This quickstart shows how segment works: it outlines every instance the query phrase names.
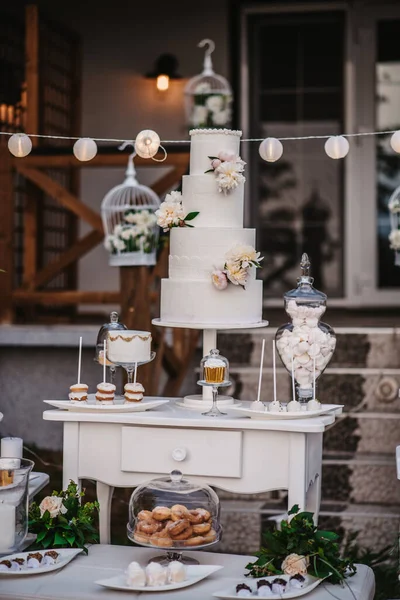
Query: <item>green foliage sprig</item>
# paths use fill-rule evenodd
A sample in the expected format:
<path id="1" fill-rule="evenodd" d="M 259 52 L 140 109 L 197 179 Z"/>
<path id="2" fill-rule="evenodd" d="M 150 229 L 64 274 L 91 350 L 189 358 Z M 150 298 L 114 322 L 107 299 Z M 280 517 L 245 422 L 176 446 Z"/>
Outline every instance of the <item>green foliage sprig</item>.
<path id="1" fill-rule="evenodd" d="M 287 514 L 295 516 L 290 520 L 283 520 L 280 524 L 280 530 L 276 529 L 267 532 L 263 535 L 264 543 L 261 549 L 256 555 L 259 559 L 254 563 L 249 563 L 246 568 L 250 571 L 247 576 L 256 577 L 283 574 L 282 565 L 285 558 L 292 553 L 305 557 L 309 563 L 307 571 L 310 575 L 320 578 L 326 578 L 330 582 L 335 584 L 343 582 L 346 576 L 352 575 L 357 571 L 350 558 L 341 557 L 337 534 L 330 531 L 318 530 L 313 521 L 313 513 L 307 512 L 299 512 L 299 508 L 296 504 Z"/>
<path id="2" fill-rule="evenodd" d="M 82 502 L 85 495 L 84 491 L 80 492 L 76 483 L 71 480 L 66 490 L 60 492 L 54 491 L 51 496 L 45 498 L 40 505 L 34 502 L 30 505 L 28 527 L 30 532 L 38 535 L 31 549 L 63 548 L 70 547 L 83 549 L 87 553 L 86 543 L 99 543 L 99 536 L 96 522 L 99 508 L 98 502 Z M 43 508 L 54 504 L 56 508 L 50 512 Z M 60 508 L 57 510 L 57 503 Z"/>

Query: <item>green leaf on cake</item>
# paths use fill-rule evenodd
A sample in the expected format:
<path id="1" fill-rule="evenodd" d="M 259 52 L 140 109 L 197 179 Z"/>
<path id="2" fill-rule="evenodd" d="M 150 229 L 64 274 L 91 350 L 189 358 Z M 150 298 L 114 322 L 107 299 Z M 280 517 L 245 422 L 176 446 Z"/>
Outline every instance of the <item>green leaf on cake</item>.
<path id="1" fill-rule="evenodd" d="M 199 212 L 200 211 L 195 211 L 188 213 L 188 215 L 184 218 L 184 222 L 193 220 L 194 218 L 198 216 Z"/>

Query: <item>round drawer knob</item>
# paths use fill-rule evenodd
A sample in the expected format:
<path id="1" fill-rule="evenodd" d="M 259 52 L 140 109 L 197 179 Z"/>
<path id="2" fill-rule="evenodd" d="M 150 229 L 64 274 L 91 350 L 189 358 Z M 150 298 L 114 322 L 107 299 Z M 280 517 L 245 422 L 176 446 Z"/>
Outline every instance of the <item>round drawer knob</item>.
<path id="1" fill-rule="evenodd" d="M 185 459 L 187 455 L 187 451 L 185 448 L 181 447 L 177 448 L 175 448 L 172 452 L 172 457 L 174 460 L 179 462 L 185 460 Z"/>

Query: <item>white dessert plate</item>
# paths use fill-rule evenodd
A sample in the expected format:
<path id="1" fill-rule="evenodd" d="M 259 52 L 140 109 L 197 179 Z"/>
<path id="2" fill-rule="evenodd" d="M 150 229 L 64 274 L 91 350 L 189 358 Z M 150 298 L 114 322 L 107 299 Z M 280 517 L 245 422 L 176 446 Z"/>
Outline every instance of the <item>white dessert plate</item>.
<path id="1" fill-rule="evenodd" d="M 276 576 L 270 576 L 257 579 L 243 578 L 227 588 L 221 591 L 215 592 L 212 596 L 225 600 L 236 600 L 241 597 L 236 594 L 236 586 L 241 583 L 244 583 L 254 590 L 250 598 L 267 598 L 270 600 L 278 599 L 282 600 L 283 599 L 287 600 L 303 596 L 307 594 L 317 587 L 323 580 L 323 579 L 316 578 L 310 575 L 307 575 L 305 584 L 303 588 L 299 589 L 290 588 L 281 594 L 273 594 L 266 596 L 260 596 L 256 594 L 258 580 L 263 579 L 271 582 L 278 577 L 287 581 L 291 578 L 286 575 L 280 575 Z"/>
<path id="2" fill-rule="evenodd" d="M 288 412 L 280 412 L 258 411 L 243 407 L 230 406 L 228 410 L 234 411 L 244 416 L 247 416 L 254 419 L 263 420 L 277 419 L 282 420 L 305 419 L 320 416 L 331 412 L 341 413 L 344 405 L 328 404 L 323 404 L 319 410 L 310 411 Z"/>
<path id="3" fill-rule="evenodd" d="M 88 400 L 83 402 L 72 402 L 68 400 L 61 401 L 53 400 L 44 400 L 44 402 L 54 407 L 74 412 L 82 412 L 91 413 L 96 412 L 119 413 L 142 412 L 150 410 L 169 402 L 168 400 L 145 398 L 141 401 L 136 403 L 124 403 L 124 399 L 115 401 L 115 403 L 109 404 L 102 404 L 97 402 L 94 394 L 88 394 Z"/>
<path id="4" fill-rule="evenodd" d="M 217 565 L 191 565 L 187 567 L 187 579 L 180 583 L 172 583 L 160 586 L 147 586 L 143 587 L 135 586 L 128 586 L 126 582 L 126 575 L 123 573 L 108 579 L 95 581 L 95 583 L 106 588 L 117 590 L 134 592 L 158 592 L 175 590 L 187 587 L 195 584 L 223 568 L 223 566 Z"/>
<path id="5" fill-rule="evenodd" d="M 59 554 L 57 562 L 52 565 L 41 566 L 37 568 L 28 568 L 25 566 L 18 571 L 14 571 L 10 569 L 7 571 L 0 571 L 0 577 L 14 577 L 34 575 L 42 574 L 61 569 L 74 559 L 77 555 L 81 553 L 82 549 L 52 549 Z M 47 552 L 52 550 L 48 549 L 46 550 L 35 550 L 28 552 L 22 552 L 0 557 L 0 561 L 7 560 L 11 561 L 16 558 L 22 558 L 27 559 L 28 554 L 39 552 L 44 555 Z"/>

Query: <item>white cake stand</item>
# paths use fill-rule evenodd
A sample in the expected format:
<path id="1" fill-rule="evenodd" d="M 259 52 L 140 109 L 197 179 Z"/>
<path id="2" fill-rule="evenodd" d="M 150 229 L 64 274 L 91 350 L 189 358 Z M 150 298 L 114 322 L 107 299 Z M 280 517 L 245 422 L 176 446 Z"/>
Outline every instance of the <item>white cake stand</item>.
<path id="1" fill-rule="evenodd" d="M 254 323 L 236 323 L 232 324 L 222 323 L 198 323 L 194 322 L 186 323 L 179 323 L 161 320 L 160 317 L 152 320 L 153 325 L 164 327 L 194 329 L 203 330 L 203 356 L 206 356 L 212 349 L 217 348 L 217 330 L 255 329 L 267 327 L 269 322 L 265 320 Z M 188 408 L 195 410 L 203 411 L 212 406 L 212 391 L 210 387 L 203 386 L 202 394 L 185 396 L 183 400 L 183 405 Z M 234 404 L 234 398 L 222 395 L 218 397 L 218 406 L 226 408 Z"/>

